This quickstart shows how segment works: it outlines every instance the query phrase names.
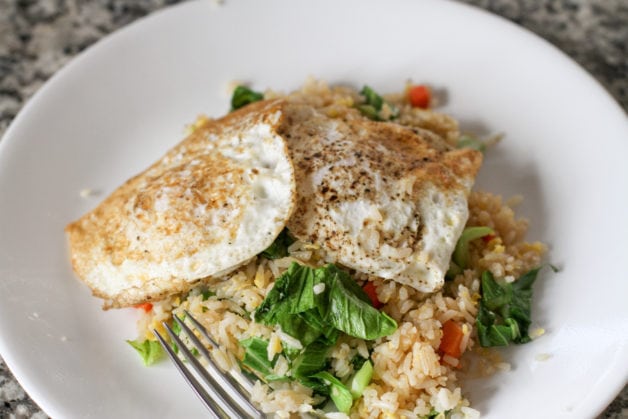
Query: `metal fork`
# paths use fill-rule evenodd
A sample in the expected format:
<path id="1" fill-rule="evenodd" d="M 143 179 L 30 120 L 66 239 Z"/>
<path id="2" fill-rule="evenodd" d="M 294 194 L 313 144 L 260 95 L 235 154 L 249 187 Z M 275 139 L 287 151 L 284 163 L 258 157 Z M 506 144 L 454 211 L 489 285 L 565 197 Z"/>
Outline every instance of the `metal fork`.
<path id="1" fill-rule="evenodd" d="M 252 384 L 241 373 L 232 371 L 225 371 L 218 367 L 211 354 L 190 328 L 180 319 L 175 314 L 174 319 L 185 333 L 199 353 L 207 362 L 207 367 L 203 366 L 196 357 L 166 323 L 162 323 L 169 336 L 179 349 L 179 351 L 188 363 L 187 365 L 179 358 L 171 346 L 157 330 L 153 330 L 153 332 L 172 361 L 188 383 L 210 412 L 212 418 L 265 418 L 264 414 L 251 403 L 250 399 Z M 186 310 L 185 314 L 192 324 L 208 341 L 214 350 L 218 350 L 218 345 L 205 328 Z M 205 382 L 205 386 L 201 384 L 187 366 L 191 366 Z"/>

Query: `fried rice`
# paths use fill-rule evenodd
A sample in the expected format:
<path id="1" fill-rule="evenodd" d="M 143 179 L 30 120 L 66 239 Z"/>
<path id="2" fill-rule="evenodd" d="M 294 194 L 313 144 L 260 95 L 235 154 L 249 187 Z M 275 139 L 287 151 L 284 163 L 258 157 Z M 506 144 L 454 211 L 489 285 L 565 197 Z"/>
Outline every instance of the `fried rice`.
<path id="1" fill-rule="evenodd" d="M 540 265 L 547 247 L 542 243 L 525 241 L 528 221 L 516 217 L 513 208 L 499 196 L 476 190 L 469 195 L 468 203 L 470 215 L 466 226 L 489 226 L 495 231 L 488 239 L 474 240 L 469 248 L 469 267 L 447 283 L 441 291 L 431 294 L 421 293 L 411 287 L 356 272 L 350 272 L 358 283 L 373 282 L 383 311 L 397 322 L 399 328 L 392 334 L 371 342 L 342 335 L 330 351 L 330 372 L 342 381 L 356 373 L 352 360 L 357 355 L 363 358 L 370 358 L 374 368 L 373 378 L 351 410 L 349 418 L 437 417 L 435 412 L 451 418 L 473 418 L 481 416 L 471 405 L 459 383 L 459 376 L 469 369 L 469 353 L 477 352 L 486 360 L 483 367 L 486 374 L 509 367 L 491 352 L 479 347 L 476 328 L 481 273 L 488 270 L 496 277 L 511 282 L 526 272 Z M 297 241 L 288 247 L 288 256 L 272 260 L 258 256 L 242 267 L 222 278 L 213 278 L 187 294 L 174 296 L 153 305 L 153 309 L 140 318 L 138 325 L 141 339 L 154 339 L 151 329 L 163 330 L 162 321 L 170 322 L 173 315 L 182 315 L 186 309 L 206 327 L 220 345 L 220 351 L 213 351 L 217 361 L 223 369 L 238 368 L 245 352 L 239 342 L 250 337 L 262 338 L 268 341 L 268 359 L 277 358 L 273 373 L 281 376 L 288 371 L 288 361 L 282 354 L 283 347 L 291 338 L 280 331 L 252 320 L 252 314 L 261 303 L 278 278 L 295 262 L 312 267 L 318 267 L 335 262 L 316 244 Z M 281 417 L 301 416 L 315 412 L 323 399 L 309 388 L 296 381 L 264 383 L 256 380 L 251 399 L 266 413 Z M 457 122 L 453 118 L 428 109 L 410 107 L 403 93 L 387 96 L 386 101 L 399 109 L 399 115 L 394 122 L 415 128 L 425 135 L 435 135 L 455 145 L 460 136 Z M 344 87 L 330 87 L 323 82 L 312 80 L 287 97 L 298 97 L 333 117 L 355 111 L 353 105 L 360 100 L 357 90 Z M 464 356 L 457 358 L 440 353 L 443 324 L 452 319 L 461 326 L 463 333 L 460 349 Z M 278 92 L 266 91 L 265 98 L 284 96 Z M 342 413 L 324 413 L 329 417 L 348 417 Z"/>

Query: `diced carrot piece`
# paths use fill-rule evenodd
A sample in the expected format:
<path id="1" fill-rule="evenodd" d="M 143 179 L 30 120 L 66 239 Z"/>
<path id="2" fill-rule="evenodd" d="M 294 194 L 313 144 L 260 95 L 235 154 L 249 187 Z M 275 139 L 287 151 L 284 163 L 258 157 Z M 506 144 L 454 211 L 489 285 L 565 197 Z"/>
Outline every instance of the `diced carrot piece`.
<path id="1" fill-rule="evenodd" d="M 136 308 L 144 310 L 147 313 L 151 311 L 153 307 L 152 303 L 148 302 L 144 302 L 146 303 L 141 303 L 134 306 Z"/>
<path id="2" fill-rule="evenodd" d="M 364 285 L 363 289 L 368 296 L 371 301 L 372 305 L 377 309 L 381 308 L 383 305 L 383 303 L 379 301 L 379 300 L 377 296 L 375 285 L 374 283 L 369 281 Z"/>
<path id="3" fill-rule="evenodd" d="M 456 322 L 452 320 L 449 320 L 444 323 L 442 328 L 443 334 L 439 348 L 441 352 L 455 358 L 459 358 L 462 354 L 460 347 L 464 334 L 461 326 Z"/>
<path id="4" fill-rule="evenodd" d="M 425 109 L 429 108 L 431 100 L 431 93 L 428 87 L 424 85 L 416 85 L 411 87 L 408 91 L 408 100 L 412 106 Z"/>

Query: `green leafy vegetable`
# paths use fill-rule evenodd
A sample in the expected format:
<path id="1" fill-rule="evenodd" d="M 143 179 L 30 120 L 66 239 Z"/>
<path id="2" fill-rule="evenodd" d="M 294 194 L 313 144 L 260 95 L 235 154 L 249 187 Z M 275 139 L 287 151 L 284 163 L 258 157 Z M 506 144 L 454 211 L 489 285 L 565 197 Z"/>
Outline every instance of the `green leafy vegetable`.
<path id="1" fill-rule="evenodd" d="M 251 369 L 258 372 L 267 379 L 266 377 L 271 376 L 274 365 L 274 362 L 268 360 L 268 341 L 258 338 L 253 337 L 240 341 L 240 345 L 245 349 L 245 354 L 241 364 Z"/>
<path id="2" fill-rule="evenodd" d="M 469 254 L 468 249 L 470 242 L 479 238 L 493 234 L 495 233 L 490 227 L 469 227 L 465 228 L 457 242 L 452 257 L 449 268 L 446 274 L 446 280 L 453 280 L 457 275 L 462 274 L 468 265 Z"/>
<path id="3" fill-rule="evenodd" d="M 299 378 L 298 381 L 303 385 L 312 389 L 313 389 L 314 393 L 327 397 L 329 397 L 330 393 L 330 386 L 321 380 L 315 378 L 305 377 L 303 378 Z M 325 401 L 320 404 L 325 404 Z"/>
<path id="4" fill-rule="evenodd" d="M 210 297 L 215 296 L 216 296 L 216 293 L 210 290 L 204 290 L 201 295 L 202 295 L 202 301 L 205 301 L 209 299 Z"/>
<path id="5" fill-rule="evenodd" d="M 281 375 L 272 374 L 265 377 L 265 378 L 267 382 L 288 382 L 292 381 L 292 377 Z"/>
<path id="6" fill-rule="evenodd" d="M 251 103 L 263 100 L 264 98 L 264 93 L 256 92 L 245 86 L 240 85 L 236 87 L 233 93 L 231 101 L 231 110 L 233 111 L 243 107 Z"/>
<path id="7" fill-rule="evenodd" d="M 367 104 L 371 106 L 378 111 L 383 107 L 384 101 L 382 97 L 378 94 L 369 86 L 365 85 L 361 91 L 360 94 L 364 96 Z"/>
<path id="8" fill-rule="evenodd" d="M 457 148 L 468 148 L 483 152 L 486 150 L 486 145 L 480 140 L 476 138 L 469 135 L 462 135 L 459 139 L 457 144 Z"/>
<path id="9" fill-rule="evenodd" d="M 330 397 L 339 411 L 348 414 L 353 403 L 353 398 L 351 393 L 347 387 L 329 372 L 323 371 L 311 376 L 315 378 L 322 380 L 324 384 L 330 386 Z"/>
<path id="10" fill-rule="evenodd" d="M 482 302 L 487 309 L 494 311 L 508 303 L 512 298 L 512 287 L 507 284 L 500 285 L 497 281 L 495 281 L 490 271 L 483 272 L 481 280 Z"/>
<path id="11" fill-rule="evenodd" d="M 300 314 L 281 316 L 276 323 L 280 325 L 282 331 L 298 340 L 304 347 L 312 343 L 321 337 L 323 332 L 314 324 L 308 322 L 305 317 L 305 313 L 300 313 Z M 317 312 L 313 311 L 310 320 L 317 316 Z"/>
<path id="12" fill-rule="evenodd" d="M 299 316 L 305 319 L 309 327 L 313 328 L 321 333 L 319 339 L 329 345 L 334 345 L 339 335 L 339 331 L 334 327 L 334 325 L 327 322 L 322 318 L 318 310 L 315 308 L 299 314 Z"/>
<path id="13" fill-rule="evenodd" d="M 319 339 L 329 345 L 333 345 L 336 341 L 339 335 L 338 330 L 332 325 L 325 322 L 321 317 L 317 309 L 314 308 L 297 314 L 280 316 L 277 320 L 275 324 L 279 324 L 283 332 L 299 340 L 303 346 L 309 345 Z"/>
<path id="14" fill-rule="evenodd" d="M 289 234 L 288 230 L 284 228 L 282 231 L 272 244 L 265 250 L 260 255 L 268 259 L 276 259 L 284 257 L 288 255 L 288 247 L 295 241 Z"/>
<path id="15" fill-rule="evenodd" d="M 295 348 L 287 345 L 283 345 L 283 349 L 282 352 L 285 357 L 290 361 L 292 362 L 301 354 L 302 350 L 303 349 L 297 348 Z"/>
<path id="16" fill-rule="evenodd" d="M 135 349 L 141 357 L 143 361 L 145 366 L 149 366 L 155 363 L 163 357 L 164 353 L 162 348 L 159 342 L 150 340 L 145 340 L 141 341 L 139 340 L 127 340 L 127 343 Z"/>
<path id="17" fill-rule="evenodd" d="M 293 262 L 286 272 L 276 280 L 274 287 L 269 292 L 264 300 L 257 309 L 254 316 L 255 321 L 270 325 L 278 324 L 280 318 L 287 315 L 296 314 L 315 308 L 314 293 L 313 288 L 315 284 L 314 274 L 314 270 Z"/>
<path id="18" fill-rule="evenodd" d="M 286 272 L 276 281 L 274 286 L 265 299 L 255 312 L 254 319 L 259 322 L 269 325 L 279 324 L 283 332 L 297 339 L 305 346 L 313 342 L 324 333 L 322 325 L 324 325 L 323 321 L 316 309 L 315 296 L 313 288 L 315 283 L 314 270 L 297 264 L 293 263 Z"/>
<path id="19" fill-rule="evenodd" d="M 358 371 L 352 378 L 348 386 L 352 396 L 354 400 L 355 400 L 362 396 L 363 391 L 367 387 L 370 382 L 372 378 L 373 372 L 373 366 L 370 361 L 367 360 Z"/>
<path id="20" fill-rule="evenodd" d="M 318 341 L 307 346 L 305 349 L 295 360 L 292 367 L 292 373 L 295 378 L 306 378 L 324 369 L 327 365 L 327 356 L 331 347 L 324 342 Z"/>
<path id="21" fill-rule="evenodd" d="M 479 238 L 493 234 L 494 234 L 494 230 L 488 227 L 483 227 L 480 226 L 476 227 L 468 227 L 464 229 L 455 247 L 452 260 L 459 269 L 467 269 L 469 256 L 468 247 L 470 242 Z"/>
<path id="22" fill-rule="evenodd" d="M 362 366 L 368 359 L 356 354 L 351 360 L 351 364 L 352 364 L 354 370 L 359 370 Z"/>
<path id="23" fill-rule="evenodd" d="M 297 339 L 305 346 L 322 336 L 332 344 L 337 336 L 335 329 L 342 331 L 351 336 L 363 339 L 374 339 L 391 334 L 396 330 L 396 322 L 386 314 L 374 308 L 366 294 L 350 276 L 333 265 L 314 269 L 294 263 L 277 281 L 255 313 L 255 320 L 264 324 L 271 325 L 279 324 L 284 332 Z M 324 290 L 318 294 L 314 294 L 314 286 L 324 284 Z"/>
<path id="24" fill-rule="evenodd" d="M 314 269 L 294 262 L 283 275 L 276 280 L 275 284 L 254 314 L 255 321 L 271 326 L 278 325 L 284 333 L 299 340 L 303 347 L 300 351 L 284 346 L 284 353 L 290 365 L 290 371 L 286 376 L 278 377 L 272 375 L 273 364 L 267 360 L 268 342 L 258 339 L 257 343 L 250 339 L 241 343 L 246 349 L 243 365 L 256 371 L 267 381 L 293 379 L 310 388 L 317 394 L 330 397 L 340 411 L 348 413 L 353 401 L 352 394 L 347 387 L 327 371 L 330 365 L 329 352 L 342 332 L 358 338 L 371 340 L 393 333 L 398 325 L 393 319 L 373 307 L 367 293 L 346 273 L 332 264 Z M 372 364 L 360 356 L 354 368 L 358 371 L 352 379 L 351 387 L 358 398 L 372 377 Z"/>
<path id="25" fill-rule="evenodd" d="M 455 262 L 451 261 L 447 273 L 446 271 L 445 279 L 446 281 L 450 281 L 452 280 L 458 275 L 463 273 L 463 269 L 458 266 Z"/>
<path id="26" fill-rule="evenodd" d="M 385 102 L 383 98 L 370 87 L 365 85 L 360 93 L 365 99 L 365 103 L 357 106 L 361 113 L 370 119 L 378 121 L 391 120 L 398 116 L 398 109 L 391 104 Z M 385 104 L 390 109 L 390 114 L 385 118 L 381 115 Z"/>
<path id="27" fill-rule="evenodd" d="M 397 328 L 396 322 L 386 314 L 374 308 L 366 294 L 350 276 L 333 265 L 329 265 L 323 280 L 326 284 L 325 293 L 326 297 L 320 299 L 319 310 L 324 320 L 328 322 L 340 330 L 351 336 L 363 339 L 371 340 L 392 334 Z"/>
<path id="28" fill-rule="evenodd" d="M 480 343 L 482 347 L 505 346 L 512 342 L 519 344 L 528 342 L 532 339 L 528 336 L 528 330 L 531 323 L 531 313 L 532 287 L 541 268 L 539 267 L 528 272 L 512 283 L 508 283 L 495 280 L 492 274 L 488 271 L 483 272 L 481 280 L 481 297 L 476 324 Z"/>
<path id="29" fill-rule="evenodd" d="M 427 419 L 446 419 L 449 412 L 451 412 L 451 410 L 448 410 L 444 412 L 439 412 L 432 408 L 432 409 L 428 415 L 428 416 L 424 417 Z"/>

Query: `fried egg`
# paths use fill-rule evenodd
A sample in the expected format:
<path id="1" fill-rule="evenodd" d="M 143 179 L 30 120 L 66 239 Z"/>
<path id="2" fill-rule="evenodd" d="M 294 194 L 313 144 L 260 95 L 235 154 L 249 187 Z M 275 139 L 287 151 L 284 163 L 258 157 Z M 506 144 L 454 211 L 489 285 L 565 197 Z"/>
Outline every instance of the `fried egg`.
<path id="1" fill-rule="evenodd" d="M 321 245 L 334 260 L 355 270 L 408 285 L 422 292 L 432 292 L 442 287 L 453 250 L 468 218 L 467 198 L 482 160 L 482 153 L 468 149 L 453 149 L 444 142 L 436 146 L 433 138 L 427 139 L 415 131 L 394 123 L 372 121 L 350 112 L 342 118 L 332 118 L 305 104 L 296 102 L 289 107 L 281 131 L 286 138 L 296 172 L 297 190 L 297 206 L 287 228 L 296 238 Z"/>
<path id="2" fill-rule="evenodd" d="M 282 100 L 274 100 L 252 104 L 221 119 L 201 121 L 190 135 L 145 171 L 124 183 L 93 210 L 66 227 L 73 267 L 78 275 L 92 290 L 95 295 L 105 300 L 105 308 L 130 306 L 188 290 L 203 278 L 221 276 L 243 264 L 268 247 L 283 229 L 295 206 L 295 177 L 285 140 L 276 132 L 283 118 Z"/>

